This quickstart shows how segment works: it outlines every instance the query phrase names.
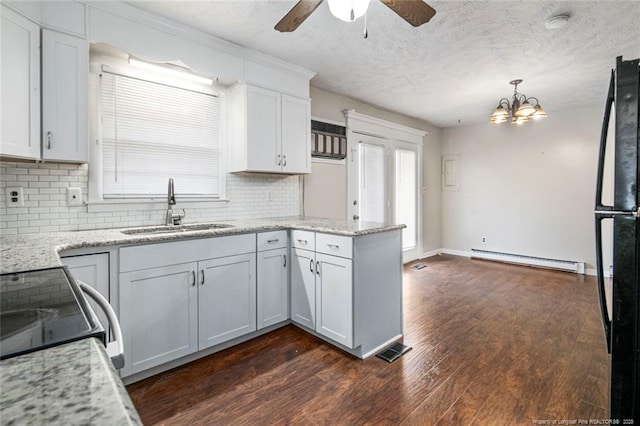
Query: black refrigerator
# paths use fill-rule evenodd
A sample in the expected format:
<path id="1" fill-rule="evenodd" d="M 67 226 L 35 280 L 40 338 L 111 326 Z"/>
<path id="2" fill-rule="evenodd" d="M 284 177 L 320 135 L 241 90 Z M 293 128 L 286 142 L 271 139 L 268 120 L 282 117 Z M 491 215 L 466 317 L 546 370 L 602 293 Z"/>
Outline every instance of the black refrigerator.
<path id="1" fill-rule="evenodd" d="M 609 398 L 610 418 L 624 424 L 640 424 L 640 228 L 639 213 L 640 189 L 638 184 L 640 175 L 639 116 L 640 67 L 638 59 L 627 61 L 618 56 L 611 78 L 605 109 L 601 138 L 597 177 L 595 216 L 596 220 L 596 268 L 601 311 L 608 350 L 610 354 L 610 390 Z M 611 302 L 612 312 L 608 311 L 606 300 L 602 242 L 603 220 L 613 221 L 613 261 Z M 614 143 L 613 205 L 603 205 L 603 183 L 607 143 Z M 615 140 L 607 140 L 612 110 L 614 114 Z"/>

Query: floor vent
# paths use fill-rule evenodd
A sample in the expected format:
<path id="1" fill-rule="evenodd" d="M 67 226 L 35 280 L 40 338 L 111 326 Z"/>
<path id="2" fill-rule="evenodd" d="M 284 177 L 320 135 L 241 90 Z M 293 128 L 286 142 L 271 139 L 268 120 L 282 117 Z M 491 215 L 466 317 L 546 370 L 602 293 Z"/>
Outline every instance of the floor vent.
<path id="1" fill-rule="evenodd" d="M 489 260 L 533 266 L 554 269 L 582 274 L 585 274 L 585 266 L 584 262 L 570 261 L 529 256 L 476 249 L 471 249 L 471 258 Z"/>
<path id="2" fill-rule="evenodd" d="M 407 352 L 412 349 L 412 348 L 401 343 L 397 343 L 376 354 L 376 357 L 380 358 L 390 363 L 394 361 Z"/>

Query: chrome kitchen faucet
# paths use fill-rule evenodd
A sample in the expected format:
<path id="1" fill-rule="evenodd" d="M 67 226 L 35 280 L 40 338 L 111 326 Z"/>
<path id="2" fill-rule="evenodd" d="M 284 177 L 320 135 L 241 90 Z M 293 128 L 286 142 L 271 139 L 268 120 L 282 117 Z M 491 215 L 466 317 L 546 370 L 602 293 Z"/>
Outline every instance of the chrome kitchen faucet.
<path id="1" fill-rule="evenodd" d="M 175 193 L 174 188 L 174 182 L 173 178 L 169 178 L 168 185 L 168 196 L 167 200 L 168 202 L 168 206 L 166 214 L 166 225 L 180 225 L 186 214 L 183 208 L 181 213 L 175 213 L 172 208 L 173 205 L 176 205 Z"/>

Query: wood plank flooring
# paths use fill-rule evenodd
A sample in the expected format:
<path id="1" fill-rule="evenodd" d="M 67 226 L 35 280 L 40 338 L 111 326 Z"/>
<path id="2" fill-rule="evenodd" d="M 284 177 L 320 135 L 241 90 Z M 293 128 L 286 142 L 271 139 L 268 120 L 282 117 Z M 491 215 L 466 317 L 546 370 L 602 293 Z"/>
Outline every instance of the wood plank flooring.
<path id="1" fill-rule="evenodd" d="M 446 256 L 439 256 L 421 261 L 429 266 L 419 271 L 404 267 L 404 343 L 414 348 L 391 365 L 373 356 L 362 362 L 291 325 L 251 341 L 129 386 L 128 391 L 145 424 L 186 425 L 190 424 L 243 425 L 274 424 L 301 425 L 358 425 L 362 424 L 419 425 L 531 425 L 536 421 L 607 419 L 608 359 L 600 318 L 595 278 L 574 274 Z"/>

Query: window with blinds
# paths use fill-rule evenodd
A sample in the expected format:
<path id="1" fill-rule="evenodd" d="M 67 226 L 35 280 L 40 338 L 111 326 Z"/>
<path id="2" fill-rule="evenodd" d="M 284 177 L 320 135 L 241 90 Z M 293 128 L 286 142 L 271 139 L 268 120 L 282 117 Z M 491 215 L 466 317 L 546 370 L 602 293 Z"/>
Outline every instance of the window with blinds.
<path id="1" fill-rule="evenodd" d="M 216 95 L 107 72 L 103 70 L 100 81 L 100 103 L 102 144 L 103 198 L 152 198 L 156 196 L 166 196 L 168 178 L 174 178 L 177 196 L 219 198 L 221 194 L 220 99 Z"/>

